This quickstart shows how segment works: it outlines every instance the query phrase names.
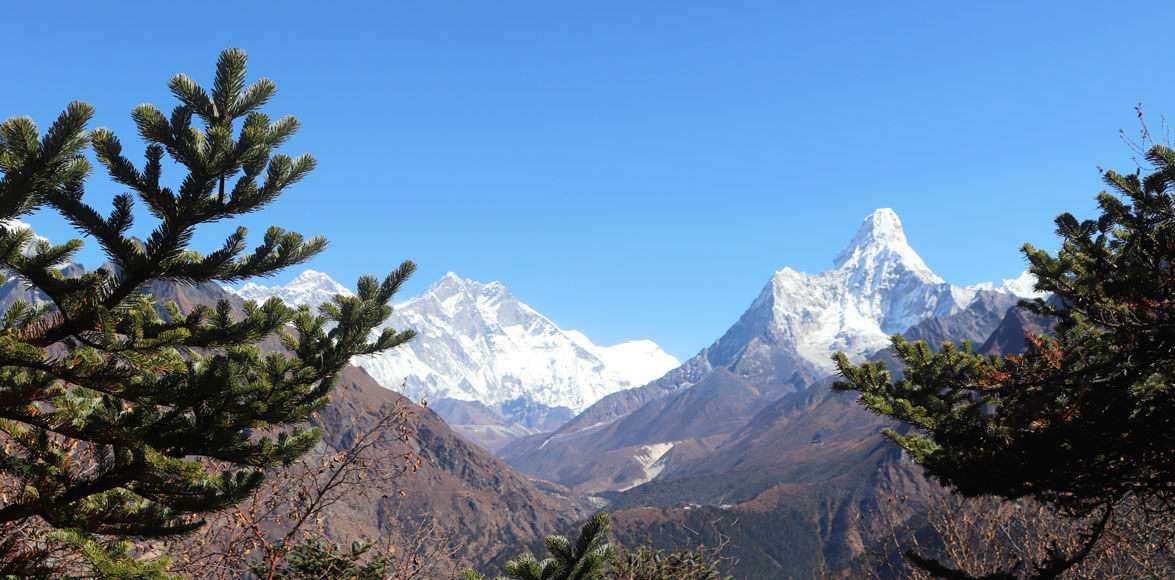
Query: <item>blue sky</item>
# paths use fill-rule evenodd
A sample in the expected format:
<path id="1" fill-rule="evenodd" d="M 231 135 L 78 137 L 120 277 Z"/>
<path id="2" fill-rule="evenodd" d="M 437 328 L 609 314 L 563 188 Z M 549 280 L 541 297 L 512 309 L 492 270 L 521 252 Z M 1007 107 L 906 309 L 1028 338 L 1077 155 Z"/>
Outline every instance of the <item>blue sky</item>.
<path id="1" fill-rule="evenodd" d="M 331 248 L 309 265 L 350 284 L 362 272 L 384 273 L 406 257 L 421 265 L 409 295 L 451 270 L 469 278 L 503 281 L 514 293 L 566 328 L 577 328 L 602 343 L 649 336 L 683 359 L 718 337 L 750 303 L 773 271 L 785 266 L 822 272 L 868 212 L 884 205 L 898 210 L 914 248 L 945 279 L 960 285 L 1014 276 L 1024 268 L 1017 248 L 1025 241 L 1053 248 L 1052 218 L 1062 210 L 1090 216 L 1100 166 L 1132 170 L 1131 152 L 1117 131 L 1137 132 L 1133 106 L 1141 101 L 1157 126 L 1162 112 L 1175 114 L 1174 46 L 1169 40 L 1175 10 L 1158 3 L 952 2 L 427 2 L 259 2 L 184 4 L 153 2 L 5 3 L 5 61 L 0 116 L 31 115 L 44 127 L 70 99 L 97 105 L 96 124 L 119 132 L 130 151 L 140 150 L 127 113 L 144 100 L 170 111 L 166 80 L 179 71 L 210 84 L 216 53 L 229 45 L 249 51 L 252 77 L 271 76 L 280 89 L 268 112 L 297 115 L 305 127 L 286 151 L 314 153 L 320 168 L 270 209 L 243 221 L 257 235 L 269 223 L 330 238 Z M 52 215 L 32 215 L 37 230 L 59 241 L 72 233 Z M 96 174 L 88 196 L 100 208 L 117 190 Z M 209 248 L 223 228 L 198 238 Z M 91 247 L 83 261 L 100 260 Z"/>

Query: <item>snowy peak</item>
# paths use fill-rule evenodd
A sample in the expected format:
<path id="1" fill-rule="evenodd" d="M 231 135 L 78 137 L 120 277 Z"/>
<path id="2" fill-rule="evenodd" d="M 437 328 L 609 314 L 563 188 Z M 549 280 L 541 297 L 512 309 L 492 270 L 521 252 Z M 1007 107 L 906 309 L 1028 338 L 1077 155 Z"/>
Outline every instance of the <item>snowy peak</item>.
<path id="1" fill-rule="evenodd" d="M 1036 290 L 1036 286 L 1037 278 L 1027 269 L 1017 277 L 1010 279 L 1004 279 L 999 287 L 989 282 L 974 285 L 968 288 L 974 290 L 980 290 L 997 291 L 1009 294 L 1024 299 L 1048 298 L 1050 293 Z"/>
<path id="2" fill-rule="evenodd" d="M 634 341 L 612 346 L 598 346 L 581 333 L 565 330 L 512 295 L 502 283 L 470 280 L 450 272 L 416 296 L 396 306 L 388 325 L 398 330 L 414 329 L 418 338 L 398 348 L 354 361 L 384 386 L 395 389 L 412 398 L 445 398 L 479 402 L 489 405 L 538 405 L 579 410 L 614 391 L 639 386 L 677 366 L 679 362 L 650 341 Z M 284 286 L 268 287 L 250 283 L 232 291 L 246 299 L 261 300 L 274 296 L 290 304 L 317 306 L 337 294 L 352 294 L 324 273 L 308 270 Z"/>
<path id="3" fill-rule="evenodd" d="M 900 218 L 892 208 L 878 208 L 865 218 L 852 239 L 847 250 L 842 255 L 855 248 L 868 246 L 883 247 L 897 247 L 908 248 L 908 242 Z M 837 262 L 841 261 L 842 257 L 838 257 Z"/>
<path id="4" fill-rule="evenodd" d="M 37 254 L 37 246 L 43 244 L 48 244 L 49 240 L 33 232 L 32 239 L 21 248 L 21 253 L 28 258 Z M 32 231 L 31 225 L 16 219 L 10 219 L 8 220 L 0 220 L 0 227 L 15 231 L 27 230 Z"/>
<path id="5" fill-rule="evenodd" d="M 899 270 L 908 271 L 926 283 L 943 283 L 942 279 L 932 272 L 922 259 L 909 244 L 900 219 L 894 210 L 887 208 L 879 208 L 866 217 L 847 247 L 839 253 L 834 262 L 835 269 L 855 272 L 866 278 L 882 277 Z"/>
<path id="6" fill-rule="evenodd" d="M 272 297 L 276 297 L 290 305 L 305 305 L 315 308 L 324 303 L 329 301 L 336 295 L 353 296 L 353 292 L 324 273 L 307 269 L 287 284 L 280 286 L 265 286 L 251 282 L 245 284 L 238 288 L 225 287 L 226 290 L 247 300 L 262 302 Z"/>
<path id="7" fill-rule="evenodd" d="M 1021 275 L 1016 278 L 1004 280 L 1000 290 L 1025 299 L 1042 298 L 1047 298 L 1049 293 L 1036 290 L 1036 286 L 1037 280 L 1036 276 L 1026 269 Z"/>
<path id="8" fill-rule="evenodd" d="M 466 300 L 513 299 L 506 287 L 499 282 L 495 281 L 485 283 L 463 278 L 452 272 L 448 272 L 439 280 L 427 288 L 419 297 L 413 300 L 433 299 L 443 302 L 451 302 L 455 300 Z"/>
<path id="9" fill-rule="evenodd" d="M 655 342 L 645 339 L 629 341 L 610 346 L 595 345 L 580 331 L 570 330 L 565 332 L 576 344 L 602 360 L 606 366 L 616 371 L 628 382 L 635 386 L 643 385 L 662 376 L 669 370 L 678 366 L 680 362 L 676 358 L 662 350 Z"/>
<path id="10" fill-rule="evenodd" d="M 710 349 L 710 362 L 746 376 L 803 367 L 830 373 L 833 369 L 832 354 L 841 350 L 858 359 L 886 347 L 891 334 L 904 331 L 926 319 L 956 312 L 970 305 L 977 291 L 955 288 L 933 273 L 909 244 L 900 219 L 893 210 L 882 207 L 865 218 L 848 245 L 836 258 L 833 269 L 817 274 L 809 274 L 786 268 L 776 272 L 752 305 L 736 325 Z"/>
<path id="11" fill-rule="evenodd" d="M 597 346 L 580 332 L 562 330 L 558 325 L 518 299 L 501 283 L 469 280 L 450 272 L 416 297 L 398 306 L 390 323 L 394 328 L 413 328 L 419 337 L 402 348 L 356 361 L 384 385 L 400 385 L 408 396 L 472 400 L 491 405 L 501 405 L 521 400 L 529 404 L 567 408 L 577 411 L 618 390 L 638 386 L 678 365 L 678 361 L 651 343 L 639 341 L 608 347 Z"/>
<path id="12" fill-rule="evenodd" d="M 348 296 L 353 295 L 350 290 L 324 273 L 313 270 L 306 270 L 285 286 L 286 289 L 291 291 L 312 292 L 328 292 L 332 294 L 340 294 Z"/>

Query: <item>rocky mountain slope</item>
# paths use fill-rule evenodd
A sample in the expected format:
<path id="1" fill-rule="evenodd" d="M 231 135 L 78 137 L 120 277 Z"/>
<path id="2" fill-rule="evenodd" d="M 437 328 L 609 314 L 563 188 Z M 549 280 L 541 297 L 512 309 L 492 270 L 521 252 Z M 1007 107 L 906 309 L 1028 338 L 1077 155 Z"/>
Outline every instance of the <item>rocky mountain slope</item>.
<path id="1" fill-rule="evenodd" d="M 399 404 L 408 407 L 414 416 L 415 433 L 408 445 L 424 459 L 419 470 L 396 480 L 398 493 L 378 496 L 374 502 L 370 499 L 343 502 L 331 508 L 330 528 L 339 541 L 379 538 L 388 533 L 409 538 L 423 526 L 435 525 L 442 538 L 452 546 L 453 561 L 469 565 L 500 564 L 534 541 L 552 533 L 567 533 L 576 523 L 590 515 L 592 507 L 557 485 L 532 481 L 476 445 L 471 445 L 433 412 L 380 385 L 359 367 L 349 367 L 342 377 L 329 406 L 319 414 L 318 425 L 326 432 L 326 445 L 343 449 L 353 435 L 369 427 L 381 408 Z M 380 449 L 390 463 L 400 461 L 401 445 L 390 444 Z"/>
<path id="2" fill-rule="evenodd" d="M 830 576 L 855 577 L 876 572 L 878 547 L 898 527 L 918 524 L 918 515 L 930 497 L 945 491 L 922 475 L 921 470 L 878 433 L 882 428 L 896 426 L 860 408 L 851 394 L 830 391 L 828 379 L 807 390 L 789 394 L 763 408 L 737 430 L 706 445 L 688 442 L 676 444 L 654 481 L 609 496 L 620 540 L 630 543 L 651 542 L 668 547 L 729 540 L 728 555 L 736 561 L 735 577 L 758 578 Z M 989 320 L 994 305 L 1007 304 L 1007 297 L 994 294 L 956 315 L 924 321 L 906 333 L 911 338 L 973 341 L 979 351 L 991 354 L 1014 354 L 1022 349 L 1027 335 L 1047 332 L 1050 322 L 1013 307 L 994 323 Z M 988 332 L 987 340 L 977 339 L 977 327 Z M 884 350 L 870 358 L 888 356 Z"/>

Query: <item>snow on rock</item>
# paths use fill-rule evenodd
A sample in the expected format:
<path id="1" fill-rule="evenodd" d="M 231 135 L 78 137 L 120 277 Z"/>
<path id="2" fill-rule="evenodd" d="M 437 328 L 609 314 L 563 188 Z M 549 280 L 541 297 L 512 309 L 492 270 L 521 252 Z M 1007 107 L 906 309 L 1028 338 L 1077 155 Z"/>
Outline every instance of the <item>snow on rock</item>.
<path id="1" fill-rule="evenodd" d="M 640 446 L 632 456 L 642 467 L 643 475 L 616 491 L 623 491 L 634 488 L 655 479 L 664 469 L 668 463 L 668 454 L 678 442 L 669 442 L 657 443 Z"/>
<path id="2" fill-rule="evenodd" d="M 383 385 L 413 398 L 473 400 L 492 406 L 519 400 L 549 407 L 565 407 L 577 412 L 610 393 L 641 385 L 677 366 L 679 362 L 650 341 L 639 340 L 612 346 L 597 346 L 580 332 L 566 331 L 512 295 L 506 287 L 497 282 L 485 283 L 464 279 L 451 272 L 416 297 L 396 306 L 388 324 L 395 329 L 415 329 L 417 338 L 398 348 L 354 361 Z M 308 270 L 286 286 L 270 288 L 252 284 L 233 291 L 245 298 L 260 300 L 274 295 L 289 303 L 318 305 L 335 293 L 350 292 L 324 274 Z"/>
<path id="3" fill-rule="evenodd" d="M 260 285 L 252 282 L 247 283 L 239 288 L 226 287 L 227 290 L 247 300 L 253 300 L 261 302 L 275 296 L 290 305 L 305 305 L 316 308 L 323 303 L 329 301 L 336 293 L 348 296 L 352 295 L 351 291 L 325 274 L 314 270 L 306 270 L 286 285 L 273 287 Z"/>
<path id="4" fill-rule="evenodd" d="M 1036 276 L 1026 269 L 1021 275 L 1016 278 L 1003 280 L 1000 290 L 1026 299 L 1043 298 L 1047 298 L 1051 293 L 1036 290 L 1036 286 L 1037 280 Z"/>
<path id="5" fill-rule="evenodd" d="M 867 216 L 847 247 L 835 258 L 833 270 L 813 275 L 785 268 L 775 273 L 751 308 L 750 318 L 767 319 L 772 340 L 792 345 L 800 357 L 824 370 L 833 370 L 832 354 L 843 350 L 851 357 L 863 357 L 887 346 L 891 334 L 901 332 L 930 317 L 947 315 L 965 308 L 974 300 L 978 289 L 951 286 L 934 273 L 909 244 L 899 218 L 892 209 L 882 208 Z"/>
<path id="6" fill-rule="evenodd" d="M 646 339 L 629 341 L 610 346 L 600 346 L 593 344 L 581 331 L 569 330 L 564 332 L 578 345 L 601 359 L 607 367 L 615 370 L 636 386 L 645 384 L 662 376 L 669 370 L 678 366 L 679 362 L 676 358 L 663 351 L 655 342 Z"/>
<path id="7" fill-rule="evenodd" d="M 17 300 L 33 304 L 42 304 L 50 301 L 48 297 L 28 282 L 28 280 L 5 268 L 0 268 L 0 273 L 6 278 L 0 286 L 0 312 L 6 312 Z M 38 254 L 40 246 L 50 244 L 49 240 L 35 233 L 30 225 L 17 219 L 0 220 L 0 227 L 13 231 L 28 230 L 32 232 L 32 238 L 19 249 L 24 257 L 32 257 Z M 58 269 L 64 273 L 80 267 L 72 264 L 61 264 Z"/>
<path id="8" fill-rule="evenodd" d="M 33 232 L 32 239 L 25 243 L 21 250 L 21 254 L 29 258 L 37 254 L 37 246 L 50 243 L 48 239 Z M 15 231 L 27 230 L 32 231 L 32 227 L 28 224 L 22 221 L 15 219 L 10 219 L 6 220 L 0 220 L 0 227 Z"/>
<path id="9" fill-rule="evenodd" d="M 990 282 L 985 282 L 968 287 L 969 290 L 976 291 L 983 290 L 1004 292 L 1018 297 L 1024 299 L 1047 298 L 1052 294 L 1048 292 L 1036 291 L 1036 285 L 1037 279 L 1031 271 L 1026 269 L 1018 277 L 1010 279 L 1004 279 L 998 287 L 994 284 Z"/>

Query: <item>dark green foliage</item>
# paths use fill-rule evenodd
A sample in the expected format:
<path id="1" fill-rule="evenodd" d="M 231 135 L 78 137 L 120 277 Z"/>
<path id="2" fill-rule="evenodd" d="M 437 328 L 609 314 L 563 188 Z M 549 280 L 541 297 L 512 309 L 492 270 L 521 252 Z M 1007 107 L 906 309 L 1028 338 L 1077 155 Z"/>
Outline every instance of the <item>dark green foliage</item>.
<path id="1" fill-rule="evenodd" d="M 1065 213 L 1055 220 L 1063 244 L 1055 256 L 1027 245 L 1023 247 L 1040 290 L 1053 293 L 1054 300 L 1025 303 L 1021 306 L 1057 320 L 1055 336 L 1030 337 L 1026 353 L 999 358 L 973 354 L 970 344 L 944 346 L 936 352 L 923 342 L 908 343 L 895 335 L 892 347 L 908 370 L 898 379 L 882 363 L 851 364 L 842 353 L 835 360 L 844 379 L 836 388 L 860 391 L 862 405 L 914 427 L 913 431 L 887 433 L 935 478 L 966 496 L 993 495 L 1009 499 L 1029 497 L 1075 517 L 1094 517 L 1090 540 L 1095 541 L 1115 504 L 1132 497 L 1154 510 L 1170 513 L 1175 483 L 1175 399 L 1172 392 L 1175 355 L 1175 151 L 1161 145 L 1152 147 L 1146 157 L 1156 168 L 1148 175 L 1107 172 L 1104 179 L 1119 195 L 1099 194 L 1100 217 L 1082 222 Z M 1081 557 L 1081 553 L 1042 564 L 1041 572 L 1062 570 Z"/>
<path id="2" fill-rule="evenodd" d="M 136 558 L 131 554 L 129 542 L 118 540 L 104 544 L 97 541 L 91 537 L 73 530 L 57 530 L 51 539 L 79 553 L 89 570 L 89 577 L 116 580 L 166 580 L 171 578 L 166 572 L 167 562 L 166 558 Z"/>
<path id="3" fill-rule="evenodd" d="M 721 559 L 715 550 L 709 550 L 703 546 L 690 550 L 667 552 L 644 546 L 632 551 L 619 551 L 607 543 L 610 527 L 610 519 L 606 512 L 598 512 L 585 524 L 574 544 L 563 536 L 548 536 L 545 541 L 550 557 L 540 560 L 528 552 L 506 563 L 504 570 L 507 576 L 499 576 L 497 580 L 730 580 L 720 574 Z M 486 580 L 483 576 L 472 570 L 466 569 L 457 580 Z"/>
<path id="4" fill-rule="evenodd" d="M 119 140 L 109 130 L 84 131 L 93 111 L 86 104 L 72 103 L 42 137 L 29 119 L 15 117 L 0 125 L 0 221 L 43 208 L 55 210 L 105 251 L 109 265 L 70 279 L 59 272 L 82 244 L 78 239 L 61 245 L 33 243 L 29 230 L 0 226 L 0 268 L 35 287 L 48 301 L 43 307 L 18 303 L 0 321 L 0 486 L 0 526 L 32 520 L 80 534 L 144 537 L 176 535 L 201 525 L 199 515 L 237 503 L 258 486 L 265 468 L 289 464 L 319 442 L 319 431 L 302 426 L 326 402 L 338 373 L 353 356 L 381 351 L 409 340 L 413 334 L 389 330 L 370 336 L 391 315 L 390 300 L 415 267 L 407 261 L 382 281 L 360 278 L 356 297 L 337 297 L 316 312 L 289 308 L 276 299 L 235 310 L 226 302 L 181 313 L 175 304 L 156 304 L 144 291 L 154 283 L 192 284 L 229 282 L 274 274 L 323 250 L 326 241 L 270 227 L 257 247 L 246 253 L 246 229 L 238 227 L 217 250 L 203 255 L 188 246 L 199 227 L 262 209 L 315 167 L 311 156 L 288 157 L 274 152 L 299 126 L 292 117 L 273 120 L 258 110 L 276 90 L 268 79 L 245 86 L 245 53 L 231 48 L 221 53 L 211 93 L 180 74 L 169 85 L 181 103 L 167 117 L 151 105 L 139 105 L 131 114 L 147 147 L 141 168 L 124 156 Z M 87 142 L 112 178 L 133 192 L 116 196 L 111 213 L 103 215 L 84 201 L 83 186 L 89 167 L 82 153 Z M 157 222 L 144 240 L 130 237 L 136 198 Z M 162 183 L 166 156 L 186 172 L 175 189 Z M 263 353 L 256 344 L 271 334 L 280 336 L 286 353 Z"/>
<path id="5" fill-rule="evenodd" d="M 298 544 L 284 560 L 271 577 L 275 579 L 292 580 L 330 579 L 335 580 L 383 580 L 391 562 L 382 556 L 369 557 L 370 544 L 353 543 L 349 550 L 344 550 L 332 543 L 320 538 L 313 538 L 305 542 Z M 259 569 L 254 571 L 261 577 L 267 577 L 268 570 L 264 569 L 263 563 L 258 563 Z"/>
<path id="6" fill-rule="evenodd" d="M 528 552 L 506 563 L 504 570 L 507 578 L 515 580 L 599 580 L 605 578 L 605 572 L 614 551 L 607 541 L 611 522 L 606 512 L 598 512 L 586 523 L 574 543 L 564 536 L 548 536 L 545 541 L 550 557 L 540 560 Z M 466 570 L 461 577 L 465 580 L 480 580 L 482 576 L 470 570 Z"/>

